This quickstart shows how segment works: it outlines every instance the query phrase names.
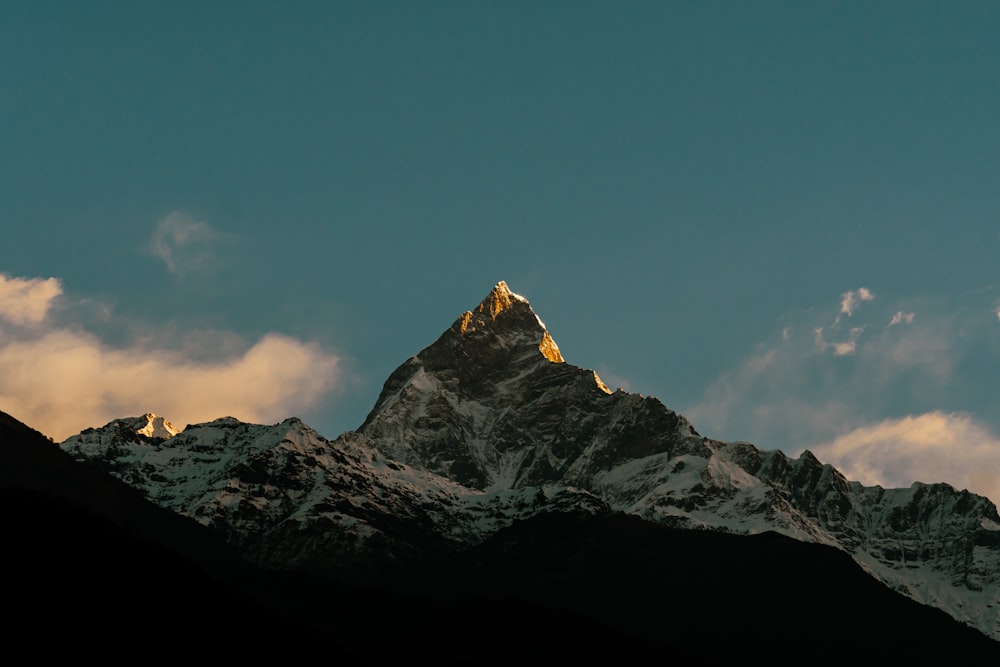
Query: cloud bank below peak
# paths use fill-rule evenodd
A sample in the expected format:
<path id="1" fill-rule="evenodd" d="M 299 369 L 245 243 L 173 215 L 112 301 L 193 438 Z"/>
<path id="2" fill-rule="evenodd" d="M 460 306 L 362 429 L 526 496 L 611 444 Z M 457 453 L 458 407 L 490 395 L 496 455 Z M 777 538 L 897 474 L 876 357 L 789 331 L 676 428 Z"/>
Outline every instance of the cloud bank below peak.
<path id="1" fill-rule="evenodd" d="M 247 421 L 271 422 L 304 412 L 340 386 L 341 359 L 314 344 L 277 333 L 269 333 L 239 351 L 209 359 L 195 359 L 183 352 L 142 341 L 126 345 L 110 345 L 74 323 L 58 323 L 52 313 L 52 306 L 62 294 L 62 285 L 57 279 L 13 278 L 0 274 L 0 408 L 59 441 L 89 426 L 99 426 L 115 418 L 154 411 L 180 423 L 194 423 L 231 415 Z"/>

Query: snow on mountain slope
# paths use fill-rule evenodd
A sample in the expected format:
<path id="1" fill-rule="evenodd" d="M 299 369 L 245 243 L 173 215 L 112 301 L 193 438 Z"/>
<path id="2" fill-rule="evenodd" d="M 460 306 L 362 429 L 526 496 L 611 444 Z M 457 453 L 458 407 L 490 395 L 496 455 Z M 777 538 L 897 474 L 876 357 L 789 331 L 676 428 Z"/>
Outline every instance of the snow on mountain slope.
<path id="1" fill-rule="evenodd" d="M 403 558 L 429 549 L 448 550 L 480 540 L 516 520 L 539 512 L 579 510 L 595 512 L 607 510 L 606 505 L 590 494 L 560 487 L 485 492 L 468 488 L 440 476 L 386 459 L 375 451 L 357 445 L 351 433 L 330 442 L 295 417 L 271 426 L 244 423 L 230 417 L 191 426 L 169 439 L 149 438 L 139 426 L 144 418 L 118 419 L 99 429 L 88 429 L 60 444 L 73 458 L 97 465 L 143 492 L 148 499 L 216 530 L 258 564 L 278 568 L 293 568 L 324 574 L 362 576 L 377 569 L 380 557 Z"/>
<path id="2" fill-rule="evenodd" d="M 369 563 L 380 556 L 393 558 L 425 549 L 451 549 L 481 541 L 503 526 L 537 513 L 581 509 L 595 514 L 611 507 L 665 525 L 748 534 L 775 531 L 805 541 L 834 545 L 852 555 L 858 564 L 891 587 L 1000 639 L 1000 517 L 990 500 L 942 484 L 893 489 L 861 486 L 806 452 L 796 459 L 746 443 L 725 443 L 701 437 L 687 420 L 654 398 L 608 389 L 594 372 L 568 364 L 528 301 L 499 282 L 476 309 L 464 313 L 434 342 L 391 373 L 373 409 L 359 429 L 328 441 L 294 418 L 272 426 L 243 424 L 231 418 L 189 427 L 165 441 L 139 433 L 144 422 L 119 421 L 67 440 L 62 446 L 76 458 L 89 460 L 144 491 L 152 500 L 216 528 L 261 564 L 325 572 L 333 562 Z"/>

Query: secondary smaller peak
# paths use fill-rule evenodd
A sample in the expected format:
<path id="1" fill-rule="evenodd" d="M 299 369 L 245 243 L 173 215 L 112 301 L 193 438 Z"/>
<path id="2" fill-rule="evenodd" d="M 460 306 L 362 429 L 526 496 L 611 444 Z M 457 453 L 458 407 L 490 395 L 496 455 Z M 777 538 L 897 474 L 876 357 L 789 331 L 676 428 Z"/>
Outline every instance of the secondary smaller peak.
<path id="1" fill-rule="evenodd" d="M 139 427 L 135 429 L 137 433 L 152 438 L 156 438 L 169 439 L 182 431 L 176 427 L 166 419 L 154 413 L 148 412 L 143 417 L 138 419 Z M 144 419 L 146 423 L 142 425 Z"/>

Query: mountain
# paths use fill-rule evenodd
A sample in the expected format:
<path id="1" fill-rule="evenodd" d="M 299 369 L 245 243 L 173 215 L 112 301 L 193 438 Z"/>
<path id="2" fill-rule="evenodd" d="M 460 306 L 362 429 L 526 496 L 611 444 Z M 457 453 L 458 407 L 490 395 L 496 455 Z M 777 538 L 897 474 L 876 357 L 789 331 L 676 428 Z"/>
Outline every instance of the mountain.
<path id="1" fill-rule="evenodd" d="M 748 640 L 770 629 L 793 626 L 801 643 L 836 635 L 836 641 L 920 656 L 921 638 L 953 636 L 957 645 L 995 651 L 1000 637 L 1000 517 L 990 500 L 940 484 L 888 490 L 852 482 L 808 452 L 795 459 L 745 443 L 724 443 L 701 436 L 689 422 L 654 398 L 608 389 L 595 373 L 569 364 L 528 302 L 500 282 L 475 309 L 462 314 L 438 339 L 392 372 L 370 414 L 357 430 L 328 441 L 295 417 L 267 427 L 225 418 L 170 433 L 157 415 L 118 420 L 66 440 L 61 449 L 139 490 L 150 501 L 209 528 L 260 568 L 298 573 L 424 601 L 465 601 L 480 613 L 514 603 L 514 616 L 537 604 L 551 623 L 553 609 L 680 652 L 713 640 L 720 628 L 690 619 L 694 609 L 725 621 L 725 633 Z M 417 639 L 420 619 L 391 626 Z M 981 631 L 967 635 L 941 611 Z M 662 611 L 645 617 L 637 611 L 653 605 Z M 631 610 L 615 619 L 608 610 Z M 717 657 L 736 655 L 715 647 Z"/>
<path id="2" fill-rule="evenodd" d="M 466 312 L 432 344 L 404 363 L 390 376 L 376 404 L 359 431 L 364 442 L 393 459 L 437 473 L 476 489 L 521 489 L 545 483 L 584 489 L 605 501 L 613 509 L 676 527 L 709 528 L 744 533 L 771 531 L 840 548 L 883 582 L 919 601 L 938 607 L 1000 640 L 1000 517 L 989 499 L 943 485 L 915 484 L 908 489 L 866 488 L 806 452 L 792 460 L 779 451 L 765 452 L 747 443 L 723 443 L 700 436 L 689 422 L 653 398 L 608 389 L 595 374 L 565 363 L 552 338 L 527 301 L 500 282 L 474 311 Z"/>
<path id="3" fill-rule="evenodd" d="M 246 424 L 230 417 L 190 426 L 169 440 L 143 435 L 144 420 L 158 418 L 149 414 L 146 418 L 117 420 L 100 429 L 89 429 L 61 444 L 76 459 L 89 462 L 138 489 L 153 502 L 216 530 L 250 559 L 265 567 L 288 568 L 351 581 L 381 578 L 388 563 L 444 552 L 477 542 L 516 520 L 541 512 L 581 509 L 597 512 L 606 510 L 605 504 L 591 494 L 558 487 L 487 492 L 472 489 L 432 473 L 387 459 L 379 451 L 356 444 L 351 433 L 329 442 L 295 417 L 271 426 Z"/>

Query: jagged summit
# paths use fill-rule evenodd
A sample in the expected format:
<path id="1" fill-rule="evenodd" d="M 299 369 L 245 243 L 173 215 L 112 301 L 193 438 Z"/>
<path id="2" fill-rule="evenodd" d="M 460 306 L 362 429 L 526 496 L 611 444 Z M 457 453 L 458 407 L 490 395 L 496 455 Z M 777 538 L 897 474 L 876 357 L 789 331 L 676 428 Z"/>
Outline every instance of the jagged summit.
<path id="1" fill-rule="evenodd" d="M 491 333 L 498 337 L 500 343 L 506 347 L 520 347 L 525 343 L 529 343 L 541 353 L 543 357 L 556 364 L 560 364 L 565 362 L 558 346 L 526 298 L 511 291 L 506 282 L 501 279 L 474 311 L 468 310 L 460 315 L 449 331 L 457 330 L 462 337 L 470 336 L 470 340 L 482 340 L 484 333 L 488 337 Z"/>
<path id="2" fill-rule="evenodd" d="M 153 412 L 148 412 L 139 416 L 116 419 L 99 429 L 88 429 L 87 431 L 101 430 L 111 433 L 119 433 L 123 435 L 134 434 L 151 439 L 168 440 L 184 430 L 177 427 L 165 418 Z"/>
<path id="3" fill-rule="evenodd" d="M 505 281 L 500 281 L 478 307 L 477 311 L 481 313 L 489 312 L 494 320 L 499 313 L 510 308 L 514 302 L 528 303 L 527 299 L 520 295 L 511 292 Z"/>
<path id="4" fill-rule="evenodd" d="M 518 394 L 525 385 L 565 384 L 578 386 L 582 391 L 606 395 L 612 393 L 594 372 L 567 365 L 556 343 L 525 297 L 512 292 L 505 281 L 499 281 L 477 307 L 462 314 L 438 339 L 402 364 L 388 378 L 376 403 L 359 430 L 377 430 L 383 414 L 394 405 L 415 403 L 408 410 L 426 410 L 425 402 L 451 405 L 446 411 L 451 412 L 462 402 L 494 401 Z M 397 417 L 393 411 L 389 420 L 395 422 Z"/>
<path id="5" fill-rule="evenodd" d="M 701 439 L 689 423 L 654 399 L 609 390 L 594 371 L 566 364 L 551 336 L 526 299 L 511 292 L 505 282 L 499 282 L 475 310 L 464 313 L 436 341 L 400 366 L 387 380 L 377 402 L 358 432 L 391 458 L 421 467 L 476 489 L 522 488 L 550 482 L 579 487 L 604 465 L 669 450 L 701 447 Z M 620 424 L 638 419 L 644 414 L 650 423 L 638 429 Z"/>
<path id="6" fill-rule="evenodd" d="M 160 443 L 170 440 L 185 430 L 177 427 L 165 418 L 152 412 L 148 412 L 139 416 L 121 418 L 113 420 L 101 427 L 84 429 L 79 435 L 73 436 L 67 441 L 78 441 L 87 445 L 96 451 L 100 451 L 108 446 L 139 442 L 150 443 Z"/>
<path id="7" fill-rule="evenodd" d="M 145 420 L 145 424 L 138 427 L 135 432 L 151 438 L 157 438 L 168 439 L 181 432 L 181 431 L 165 418 L 154 413 L 149 412 L 139 418 L 134 418 L 139 422 Z"/>
<path id="8" fill-rule="evenodd" d="M 553 363 L 561 363 L 565 361 L 558 347 L 541 320 L 534 312 L 526 298 L 511 291 L 505 281 L 500 281 L 473 311 L 467 311 L 458 318 L 450 331 L 457 329 L 463 338 L 468 335 L 475 339 L 477 334 L 493 332 L 509 346 L 518 346 L 527 341 L 540 352 L 544 358 Z"/>

